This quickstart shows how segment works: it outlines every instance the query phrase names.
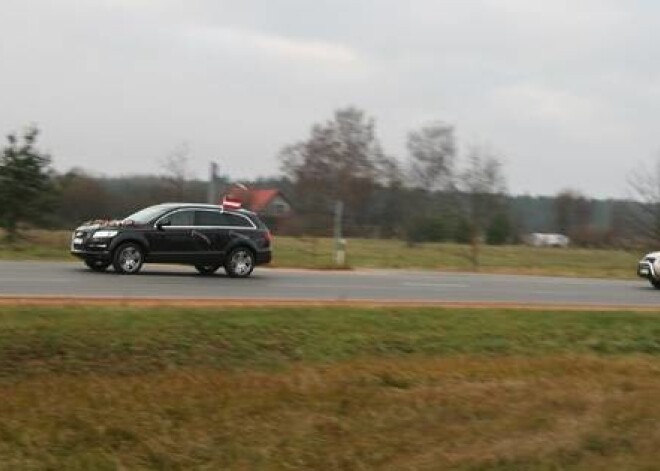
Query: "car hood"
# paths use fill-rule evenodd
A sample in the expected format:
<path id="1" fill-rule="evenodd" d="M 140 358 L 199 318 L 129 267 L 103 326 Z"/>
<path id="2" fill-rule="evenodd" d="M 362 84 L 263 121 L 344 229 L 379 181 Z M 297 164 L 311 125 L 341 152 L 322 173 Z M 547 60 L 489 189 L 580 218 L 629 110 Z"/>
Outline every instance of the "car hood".
<path id="1" fill-rule="evenodd" d="M 86 224 L 86 223 L 82 225 L 75 228 L 75 231 L 88 231 L 100 229 L 103 226 L 96 224 Z"/>
<path id="2" fill-rule="evenodd" d="M 128 228 L 143 227 L 143 225 L 136 224 L 132 221 L 128 220 L 95 220 L 93 221 L 88 221 L 84 223 L 80 226 L 75 229 L 77 231 L 86 231 L 102 229 L 113 229 L 115 230 L 124 228 Z"/>

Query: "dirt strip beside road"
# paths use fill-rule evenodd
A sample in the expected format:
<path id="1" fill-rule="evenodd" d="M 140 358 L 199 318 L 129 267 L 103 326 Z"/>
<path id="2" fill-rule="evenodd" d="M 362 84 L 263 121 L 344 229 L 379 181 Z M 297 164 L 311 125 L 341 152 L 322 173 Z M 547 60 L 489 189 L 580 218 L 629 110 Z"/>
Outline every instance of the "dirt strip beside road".
<path id="1" fill-rule="evenodd" d="M 311 300 L 289 299 L 233 299 L 155 298 L 89 297 L 60 297 L 54 296 L 42 297 L 38 296 L 32 297 L 0 296 L 0 306 L 109 306 L 132 307 L 192 307 L 207 308 L 266 307 L 369 307 L 377 308 L 390 307 L 435 307 L 451 309 L 493 309 L 570 311 L 587 312 L 610 311 L 660 312 L 660 307 L 652 307 L 640 305 L 623 306 L 566 304 L 524 303 L 474 302 L 411 301 L 391 300 Z"/>

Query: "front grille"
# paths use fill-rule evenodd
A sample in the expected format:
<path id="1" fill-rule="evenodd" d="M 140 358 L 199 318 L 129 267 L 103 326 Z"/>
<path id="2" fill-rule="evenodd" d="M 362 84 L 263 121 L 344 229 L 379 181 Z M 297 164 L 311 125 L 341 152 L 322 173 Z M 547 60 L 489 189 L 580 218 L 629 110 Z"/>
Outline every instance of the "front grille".
<path id="1" fill-rule="evenodd" d="M 638 267 L 637 272 L 639 276 L 647 277 L 651 276 L 655 276 L 654 270 L 653 269 L 653 265 L 646 261 L 643 261 L 638 264 Z"/>

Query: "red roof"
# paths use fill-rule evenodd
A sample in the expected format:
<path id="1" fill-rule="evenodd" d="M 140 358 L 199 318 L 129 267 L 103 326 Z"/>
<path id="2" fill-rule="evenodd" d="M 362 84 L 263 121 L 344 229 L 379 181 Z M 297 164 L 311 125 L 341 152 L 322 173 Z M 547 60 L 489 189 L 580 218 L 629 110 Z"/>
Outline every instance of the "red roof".
<path id="1" fill-rule="evenodd" d="M 242 202 L 244 207 L 254 212 L 261 212 L 265 210 L 275 197 L 282 194 L 276 189 L 253 189 L 249 190 L 245 188 L 232 188 L 226 196 L 224 197 Z"/>
<path id="2" fill-rule="evenodd" d="M 253 190 L 250 190 L 247 196 L 247 204 L 252 212 L 259 212 L 265 209 L 268 205 L 280 192 L 276 189 L 257 189 Z"/>

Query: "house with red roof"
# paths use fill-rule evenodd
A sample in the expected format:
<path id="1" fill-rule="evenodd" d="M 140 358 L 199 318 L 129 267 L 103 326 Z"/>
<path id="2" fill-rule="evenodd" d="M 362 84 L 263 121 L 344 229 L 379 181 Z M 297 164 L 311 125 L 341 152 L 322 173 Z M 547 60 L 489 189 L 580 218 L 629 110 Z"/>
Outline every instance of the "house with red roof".
<path id="1" fill-rule="evenodd" d="M 227 197 L 234 199 L 239 200 L 244 208 L 254 212 L 267 220 L 272 221 L 286 218 L 292 214 L 292 206 L 290 202 L 282 192 L 277 189 L 251 189 L 241 186 L 236 186 L 228 192 Z"/>
<path id="2" fill-rule="evenodd" d="M 292 211 L 292 206 L 286 197 L 278 189 L 253 189 L 247 191 L 247 197 L 245 203 L 246 208 L 260 215 L 270 217 L 284 217 L 290 215 Z"/>

